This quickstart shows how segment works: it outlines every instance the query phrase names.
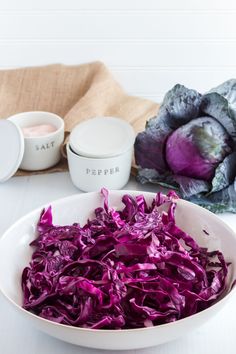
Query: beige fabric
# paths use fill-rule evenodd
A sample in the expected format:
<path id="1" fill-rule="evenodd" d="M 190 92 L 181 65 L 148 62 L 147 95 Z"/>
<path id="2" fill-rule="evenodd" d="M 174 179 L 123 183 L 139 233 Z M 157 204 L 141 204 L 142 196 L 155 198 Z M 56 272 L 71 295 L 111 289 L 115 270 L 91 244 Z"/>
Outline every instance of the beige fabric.
<path id="1" fill-rule="evenodd" d="M 158 105 L 148 100 L 127 95 L 123 89 L 115 80 L 112 75 L 103 63 L 99 62 L 92 63 L 75 66 L 67 66 L 58 64 L 39 67 L 31 67 L 9 70 L 0 70 L 0 118 L 6 118 L 14 114 L 25 111 L 42 110 L 56 113 L 64 118 L 66 131 L 70 132 L 75 125 L 84 120 L 97 116 L 113 116 L 123 118 L 132 124 L 136 132 L 143 130 L 145 125 L 146 120 L 155 115 L 158 109 Z M 48 172 L 63 171 L 67 169 L 67 164 L 66 160 L 62 158 L 61 162 L 56 166 L 44 172 Z M 21 175 L 31 174 L 31 172 L 19 171 L 16 174 Z"/>

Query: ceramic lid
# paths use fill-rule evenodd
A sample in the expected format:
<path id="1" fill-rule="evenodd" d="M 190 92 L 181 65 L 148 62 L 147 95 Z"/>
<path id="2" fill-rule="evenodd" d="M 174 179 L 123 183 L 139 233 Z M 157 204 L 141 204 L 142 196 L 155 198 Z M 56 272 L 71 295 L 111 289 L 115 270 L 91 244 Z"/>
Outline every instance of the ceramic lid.
<path id="1" fill-rule="evenodd" d="M 20 129 L 12 122 L 8 120 L 2 119 L 4 120 L 0 120 L 0 182 L 4 182 L 14 175 L 21 163 L 23 157 L 24 151 L 24 139 L 23 134 Z"/>
<path id="2" fill-rule="evenodd" d="M 111 117 L 97 117 L 85 121 L 76 126 L 72 131 L 70 135 L 69 141 L 71 149 L 77 154 L 87 157 L 102 158 L 110 157 L 122 154 L 133 146 L 135 137 L 134 131 L 131 125 L 122 119 Z"/>

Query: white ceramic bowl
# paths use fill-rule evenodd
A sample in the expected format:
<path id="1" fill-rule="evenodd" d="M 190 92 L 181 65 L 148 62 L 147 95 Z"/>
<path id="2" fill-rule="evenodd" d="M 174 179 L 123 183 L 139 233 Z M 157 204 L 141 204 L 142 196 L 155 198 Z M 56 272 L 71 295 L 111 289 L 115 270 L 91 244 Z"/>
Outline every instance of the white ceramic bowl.
<path id="1" fill-rule="evenodd" d="M 58 163 L 61 157 L 60 149 L 64 139 L 64 122 L 62 118 L 55 114 L 50 112 L 38 111 L 33 111 L 31 112 L 23 112 L 10 117 L 8 119 L 16 124 L 18 127 L 23 128 L 30 126 L 41 124 L 51 124 L 55 126 L 57 130 L 44 136 L 34 137 L 24 137 L 24 153 L 20 168 L 24 170 L 34 171 L 39 170 L 43 170 L 53 166 Z"/>
<path id="2" fill-rule="evenodd" d="M 42 208 L 39 208 L 19 220 L 7 230 L 0 240 L 0 289 L 3 294 L 14 307 L 16 311 L 27 319 L 30 325 L 35 326 L 44 332 L 59 339 L 78 345 L 95 348 L 113 350 L 145 348 L 170 341 L 184 335 L 202 325 L 217 313 L 236 292 L 236 287 L 215 304 L 202 312 L 172 323 L 142 329 L 122 330 L 96 330 L 77 328 L 59 324 L 40 318 L 21 308 L 22 301 L 21 280 L 21 274 L 23 269 L 29 262 L 32 250 L 28 245 L 35 237 L 35 226 L 39 218 Z M 179 199 L 176 214 L 177 225 L 188 232 L 203 246 L 213 249 L 220 249 L 224 254 L 226 259 L 232 263 L 227 283 L 229 289 L 236 276 L 236 237 L 233 231 L 215 215 L 200 207 Z M 70 224 L 76 221 L 84 224 L 88 217 L 92 217 L 92 211 L 103 203 L 103 199 L 98 191 L 93 193 L 75 195 L 52 203 L 54 220 L 54 224 Z M 110 205 L 120 208 L 122 195 L 127 192 L 132 195 L 143 193 L 147 201 L 151 201 L 155 194 L 141 192 L 127 191 L 111 191 L 110 196 Z M 209 232 L 210 236 L 206 236 L 203 229 Z"/>

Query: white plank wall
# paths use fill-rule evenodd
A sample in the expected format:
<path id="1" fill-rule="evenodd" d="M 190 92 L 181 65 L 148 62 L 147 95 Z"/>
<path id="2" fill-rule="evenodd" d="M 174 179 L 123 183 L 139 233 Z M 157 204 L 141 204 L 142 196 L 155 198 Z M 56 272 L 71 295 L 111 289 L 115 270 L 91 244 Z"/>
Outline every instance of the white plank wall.
<path id="1" fill-rule="evenodd" d="M 117 1 L 105 0 L 42 0 L 38 1 L 26 0 L 0 0 L 0 68 L 40 65 L 51 63 L 77 64 L 97 60 L 101 60 L 107 64 L 113 72 L 115 76 L 129 93 L 146 97 L 160 102 L 164 93 L 176 83 L 182 83 L 203 92 L 229 78 L 236 77 L 236 0 L 230 0 L 145 0 L 121 0 Z"/>

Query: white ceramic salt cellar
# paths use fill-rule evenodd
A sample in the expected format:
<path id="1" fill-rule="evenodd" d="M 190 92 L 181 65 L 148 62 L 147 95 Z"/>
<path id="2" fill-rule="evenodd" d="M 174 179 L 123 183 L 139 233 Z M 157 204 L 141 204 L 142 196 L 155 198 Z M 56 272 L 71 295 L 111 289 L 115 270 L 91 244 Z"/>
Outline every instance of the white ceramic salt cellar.
<path id="1" fill-rule="evenodd" d="M 61 157 L 60 149 L 64 139 L 64 122 L 62 118 L 53 113 L 37 111 L 32 112 L 23 112 L 10 117 L 4 120 L 0 120 L 0 160 L 1 164 L 0 173 L 0 182 L 4 182 L 14 175 L 18 168 L 31 171 L 44 170 L 53 166 L 58 163 Z M 22 129 L 28 127 L 33 127 L 39 125 L 46 125 L 55 127 L 54 131 L 44 135 L 25 137 Z"/>

